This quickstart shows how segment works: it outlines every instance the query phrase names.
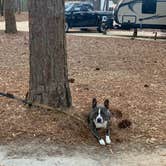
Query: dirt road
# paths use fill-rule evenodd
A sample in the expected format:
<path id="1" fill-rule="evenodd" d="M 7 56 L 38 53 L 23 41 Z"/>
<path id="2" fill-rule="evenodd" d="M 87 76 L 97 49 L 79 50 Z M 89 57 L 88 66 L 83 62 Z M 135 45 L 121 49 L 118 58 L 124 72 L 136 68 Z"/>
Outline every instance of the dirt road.
<path id="1" fill-rule="evenodd" d="M 17 27 L 18 31 L 29 31 L 28 25 L 28 21 L 24 21 L 22 22 L 17 22 Z M 0 22 L 0 30 L 4 30 L 5 28 L 5 22 Z"/>
<path id="2" fill-rule="evenodd" d="M 24 143 L 18 144 L 13 144 L 6 146 L 0 146 L 0 165 L 5 166 L 46 166 L 44 165 L 53 166 L 150 166 L 166 166 L 165 154 L 166 156 L 166 151 L 163 147 L 159 147 L 159 148 L 151 152 L 140 149 L 140 151 L 126 151 L 122 150 L 125 146 L 121 144 L 121 150 L 113 150 L 113 154 L 105 147 L 99 148 L 91 146 L 72 147 L 52 145 L 40 144 L 36 144 L 36 141 L 32 141 L 34 142 L 23 144 Z"/>
<path id="3" fill-rule="evenodd" d="M 105 37 L 122 38 L 128 38 L 132 36 L 133 32 L 134 31 L 127 31 L 115 30 L 111 30 L 107 32 L 107 35 L 103 35 L 102 33 L 98 33 L 95 31 L 91 31 L 87 32 L 83 31 L 81 33 L 79 29 L 75 29 L 70 31 L 71 33 L 66 34 L 68 35 L 81 36 L 98 37 Z M 154 40 L 153 38 L 155 34 L 154 35 L 155 30 L 149 31 L 140 30 L 139 32 L 138 30 L 138 36 L 139 38 L 137 39 L 142 39 L 142 37 L 144 41 L 146 37 L 146 40 Z M 29 21 L 19 21 L 21 22 L 17 22 L 17 29 L 20 31 L 28 32 L 29 31 L 28 22 Z M 157 40 L 162 40 L 166 38 L 166 34 L 162 32 L 161 33 L 158 29 L 157 35 L 159 39 Z M 0 30 L 4 30 L 5 28 L 5 22 L 0 22 Z"/>

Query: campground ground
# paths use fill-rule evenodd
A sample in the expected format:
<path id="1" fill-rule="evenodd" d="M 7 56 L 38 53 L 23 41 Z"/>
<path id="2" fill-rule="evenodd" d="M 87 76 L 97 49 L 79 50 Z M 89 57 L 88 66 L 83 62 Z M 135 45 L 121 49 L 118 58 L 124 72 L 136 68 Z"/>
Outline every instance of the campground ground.
<path id="1" fill-rule="evenodd" d="M 138 40 L 132 40 L 129 38 L 105 38 L 93 36 L 81 36 L 73 35 L 69 33 L 67 37 L 68 64 L 69 70 L 69 78 L 73 79 L 75 83 L 70 83 L 73 100 L 73 106 L 70 111 L 80 115 L 85 120 L 91 105 L 91 99 L 96 96 L 101 104 L 105 98 L 109 98 L 111 102 L 111 110 L 116 113 L 121 111 L 122 117 L 113 118 L 112 127 L 112 146 L 100 147 L 89 131 L 80 123 L 62 115 L 54 112 L 47 112 L 46 110 L 30 109 L 15 101 L 0 97 L 0 165 L 4 166 L 35 165 L 86 165 L 135 166 L 162 166 L 166 165 L 166 131 L 165 127 L 166 121 L 166 116 L 165 112 L 166 104 L 165 100 L 166 96 L 166 41 Z M 28 32 L 19 32 L 15 35 L 8 35 L 0 30 L 0 91 L 13 93 L 18 96 L 24 97 L 28 89 L 29 67 Z M 118 129 L 118 123 L 123 119 L 128 119 L 132 122 L 132 126 L 127 129 Z"/>

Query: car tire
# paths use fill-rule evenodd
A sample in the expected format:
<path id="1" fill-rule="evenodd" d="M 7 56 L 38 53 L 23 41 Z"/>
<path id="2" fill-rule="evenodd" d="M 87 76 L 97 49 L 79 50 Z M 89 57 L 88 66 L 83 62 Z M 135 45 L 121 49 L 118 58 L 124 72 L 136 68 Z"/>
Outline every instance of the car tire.
<path id="1" fill-rule="evenodd" d="M 107 28 L 106 30 L 105 25 L 106 27 L 105 23 L 101 23 L 98 27 L 97 29 L 99 33 L 106 33 Z"/>
<path id="2" fill-rule="evenodd" d="M 65 32 L 67 33 L 69 30 L 69 25 L 66 21 L 65 23 Z"/>

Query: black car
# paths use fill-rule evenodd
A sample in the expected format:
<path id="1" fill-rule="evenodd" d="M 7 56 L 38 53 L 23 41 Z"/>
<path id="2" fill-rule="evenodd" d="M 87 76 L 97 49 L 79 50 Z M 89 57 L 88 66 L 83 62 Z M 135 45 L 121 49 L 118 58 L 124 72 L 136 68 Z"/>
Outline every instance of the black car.
<path id="1" fill-rule="evenodd" d="M 77 27 L 84 29 L 92 27 L 94 28 L 95 27 L 100 32 L 102 32 L 109 28 L 112 28 L 113 26 L 113 16 L 112 12 L 104 11 L 94 11 L 93 6 L 91 3 L 85 2 L 69 2 L 65 4 L 65 31 L 68 32 L 70 28 Z"/>

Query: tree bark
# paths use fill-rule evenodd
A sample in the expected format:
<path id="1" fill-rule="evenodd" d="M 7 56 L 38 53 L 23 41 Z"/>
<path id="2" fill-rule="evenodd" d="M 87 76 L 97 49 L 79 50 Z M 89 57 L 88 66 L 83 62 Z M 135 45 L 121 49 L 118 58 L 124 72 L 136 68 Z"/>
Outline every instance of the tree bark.
<path id="1" fill-rule="evenodd" d="M 68 79 L 67 60 L 66 45 L 66 41 L 64 29 L 64 0 L 29 0 L 29 26 L 30 30 L 29 34 L 30 42 L 30 78 L 29 97 L 31 101 L 49 105 L 55 107 L 70 107 L 72 103 L 71 96 Z"/>
<path id="2" fill-rule="evenodd" d="M 0 12 L 2 17 L 2 11 L 1 13 L 2 7 L 2 1 L 0 0 Z"/>
<path id="3" fill-rule="evenodd" d="M 0 0 L 0 11 L 2 17 L 4 14 L 4 0 Z"/>
<path id="4" fill-rule="evenodd" d="M 21 14 L 21 0 L 15 0 L 16 10 L 18 13 L 19 14 Z"/>
<path id="5" fill-rule="evenodd" d="M 8 33 L 16 33 L 17 31 L 16 25 L 15 12 L 15 1 L 13 0 L 5 0 L 5 20 L 6 28 L 5 32 Z"/>
<path id="6" fill-rule="evenodd" d="M 93 0 L 94 10 L 101 10 L 101 0 Z"/>
<path id="7" fill-rule="evenodd" d="M 109 9 L 109 0 L 106 0 L 106 11 L 110 10 Z"/>

